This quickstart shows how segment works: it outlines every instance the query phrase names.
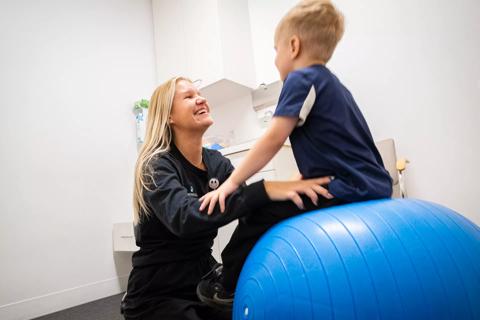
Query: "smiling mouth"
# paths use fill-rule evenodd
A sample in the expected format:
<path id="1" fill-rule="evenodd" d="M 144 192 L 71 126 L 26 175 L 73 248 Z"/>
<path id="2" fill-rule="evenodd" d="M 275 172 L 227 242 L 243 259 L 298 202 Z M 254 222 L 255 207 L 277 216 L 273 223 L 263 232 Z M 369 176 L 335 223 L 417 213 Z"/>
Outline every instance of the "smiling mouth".
<path id="1" fill-rule="evenodd" d="M 202 109 L 198 111 L 193 115 L 201 115 L 208 114 L 208 111 L 206 109 Z"/>

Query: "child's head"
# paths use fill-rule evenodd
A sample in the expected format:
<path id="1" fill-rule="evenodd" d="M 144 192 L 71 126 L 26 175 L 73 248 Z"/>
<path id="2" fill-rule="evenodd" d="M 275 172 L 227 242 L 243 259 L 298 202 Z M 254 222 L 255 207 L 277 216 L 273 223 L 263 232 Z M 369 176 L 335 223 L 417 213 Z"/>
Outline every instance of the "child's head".
<path id="1" fill-rule="evenodd" d="M 342 13 L 336 9 L 330 1 L 326 0 L 303 0 L 288 12 L 279 23 L 276 29 L 275 36 L 275 48 L 277 52 L 275 63 L 280 73 L 281 79 L 284 80 L 287 74 L 294 69 L 294 61 L 301 59 L 306 62 L 310 61 L 324 64 L 328 62 L 332 55 L 337 44 L 343 35 L 344 29 L 344 19 Z"/>

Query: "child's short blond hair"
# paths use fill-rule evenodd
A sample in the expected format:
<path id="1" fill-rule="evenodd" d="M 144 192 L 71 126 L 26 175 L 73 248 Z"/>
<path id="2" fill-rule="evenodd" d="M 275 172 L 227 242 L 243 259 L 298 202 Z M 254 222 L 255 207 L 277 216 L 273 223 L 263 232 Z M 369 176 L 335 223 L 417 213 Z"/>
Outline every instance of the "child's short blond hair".
<path id="1" fill-rule="evenodd" d="M 329 61 L 338 43 L 342 37 L 344 32 L 344 18 L 342 13 L 328 0 L 304 0 L 291 9 L 282 19 L 277 27 L 275 39 L 285 39 L 293 35 L 297 35 L 300 39 L 302 44 L 302 48 L 311 58 L 320 59 L 325 63 Z"/>

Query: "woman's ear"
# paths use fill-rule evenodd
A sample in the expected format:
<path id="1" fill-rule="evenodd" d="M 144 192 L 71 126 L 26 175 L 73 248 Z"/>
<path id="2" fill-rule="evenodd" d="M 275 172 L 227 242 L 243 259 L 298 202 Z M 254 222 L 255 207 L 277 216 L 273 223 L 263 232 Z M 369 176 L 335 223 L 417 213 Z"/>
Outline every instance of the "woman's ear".
<path id="1" fill-rule="evenodd" d="M 171 116 L 169 116 L 169 124 L 173 124 L 174 122 Z"/>
<path id="2" fill-rule="evenodd" d="M 300 52 L 301 43 L 299 37 L 296 35 L 294 35 L 290 38 L 289 43 L 289 48 L 290 58 L 293 59 L 297 58 Z"/>

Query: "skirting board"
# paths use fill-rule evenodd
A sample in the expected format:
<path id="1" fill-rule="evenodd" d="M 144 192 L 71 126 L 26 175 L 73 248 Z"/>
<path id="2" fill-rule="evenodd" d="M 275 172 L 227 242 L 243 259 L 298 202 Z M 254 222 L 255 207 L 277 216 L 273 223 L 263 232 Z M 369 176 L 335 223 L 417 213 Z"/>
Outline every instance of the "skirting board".
<path id="1" fill-rule="evenodd" d="M 15 302 L 0 306 L 0 319 L 5 320 L 27 320 L 76 306 L 113 295 L 123 292 L 126 288 L 126 284 L 128 279 L 128 275 L 119 277 L 103 280 L 43 295 Z"/>

